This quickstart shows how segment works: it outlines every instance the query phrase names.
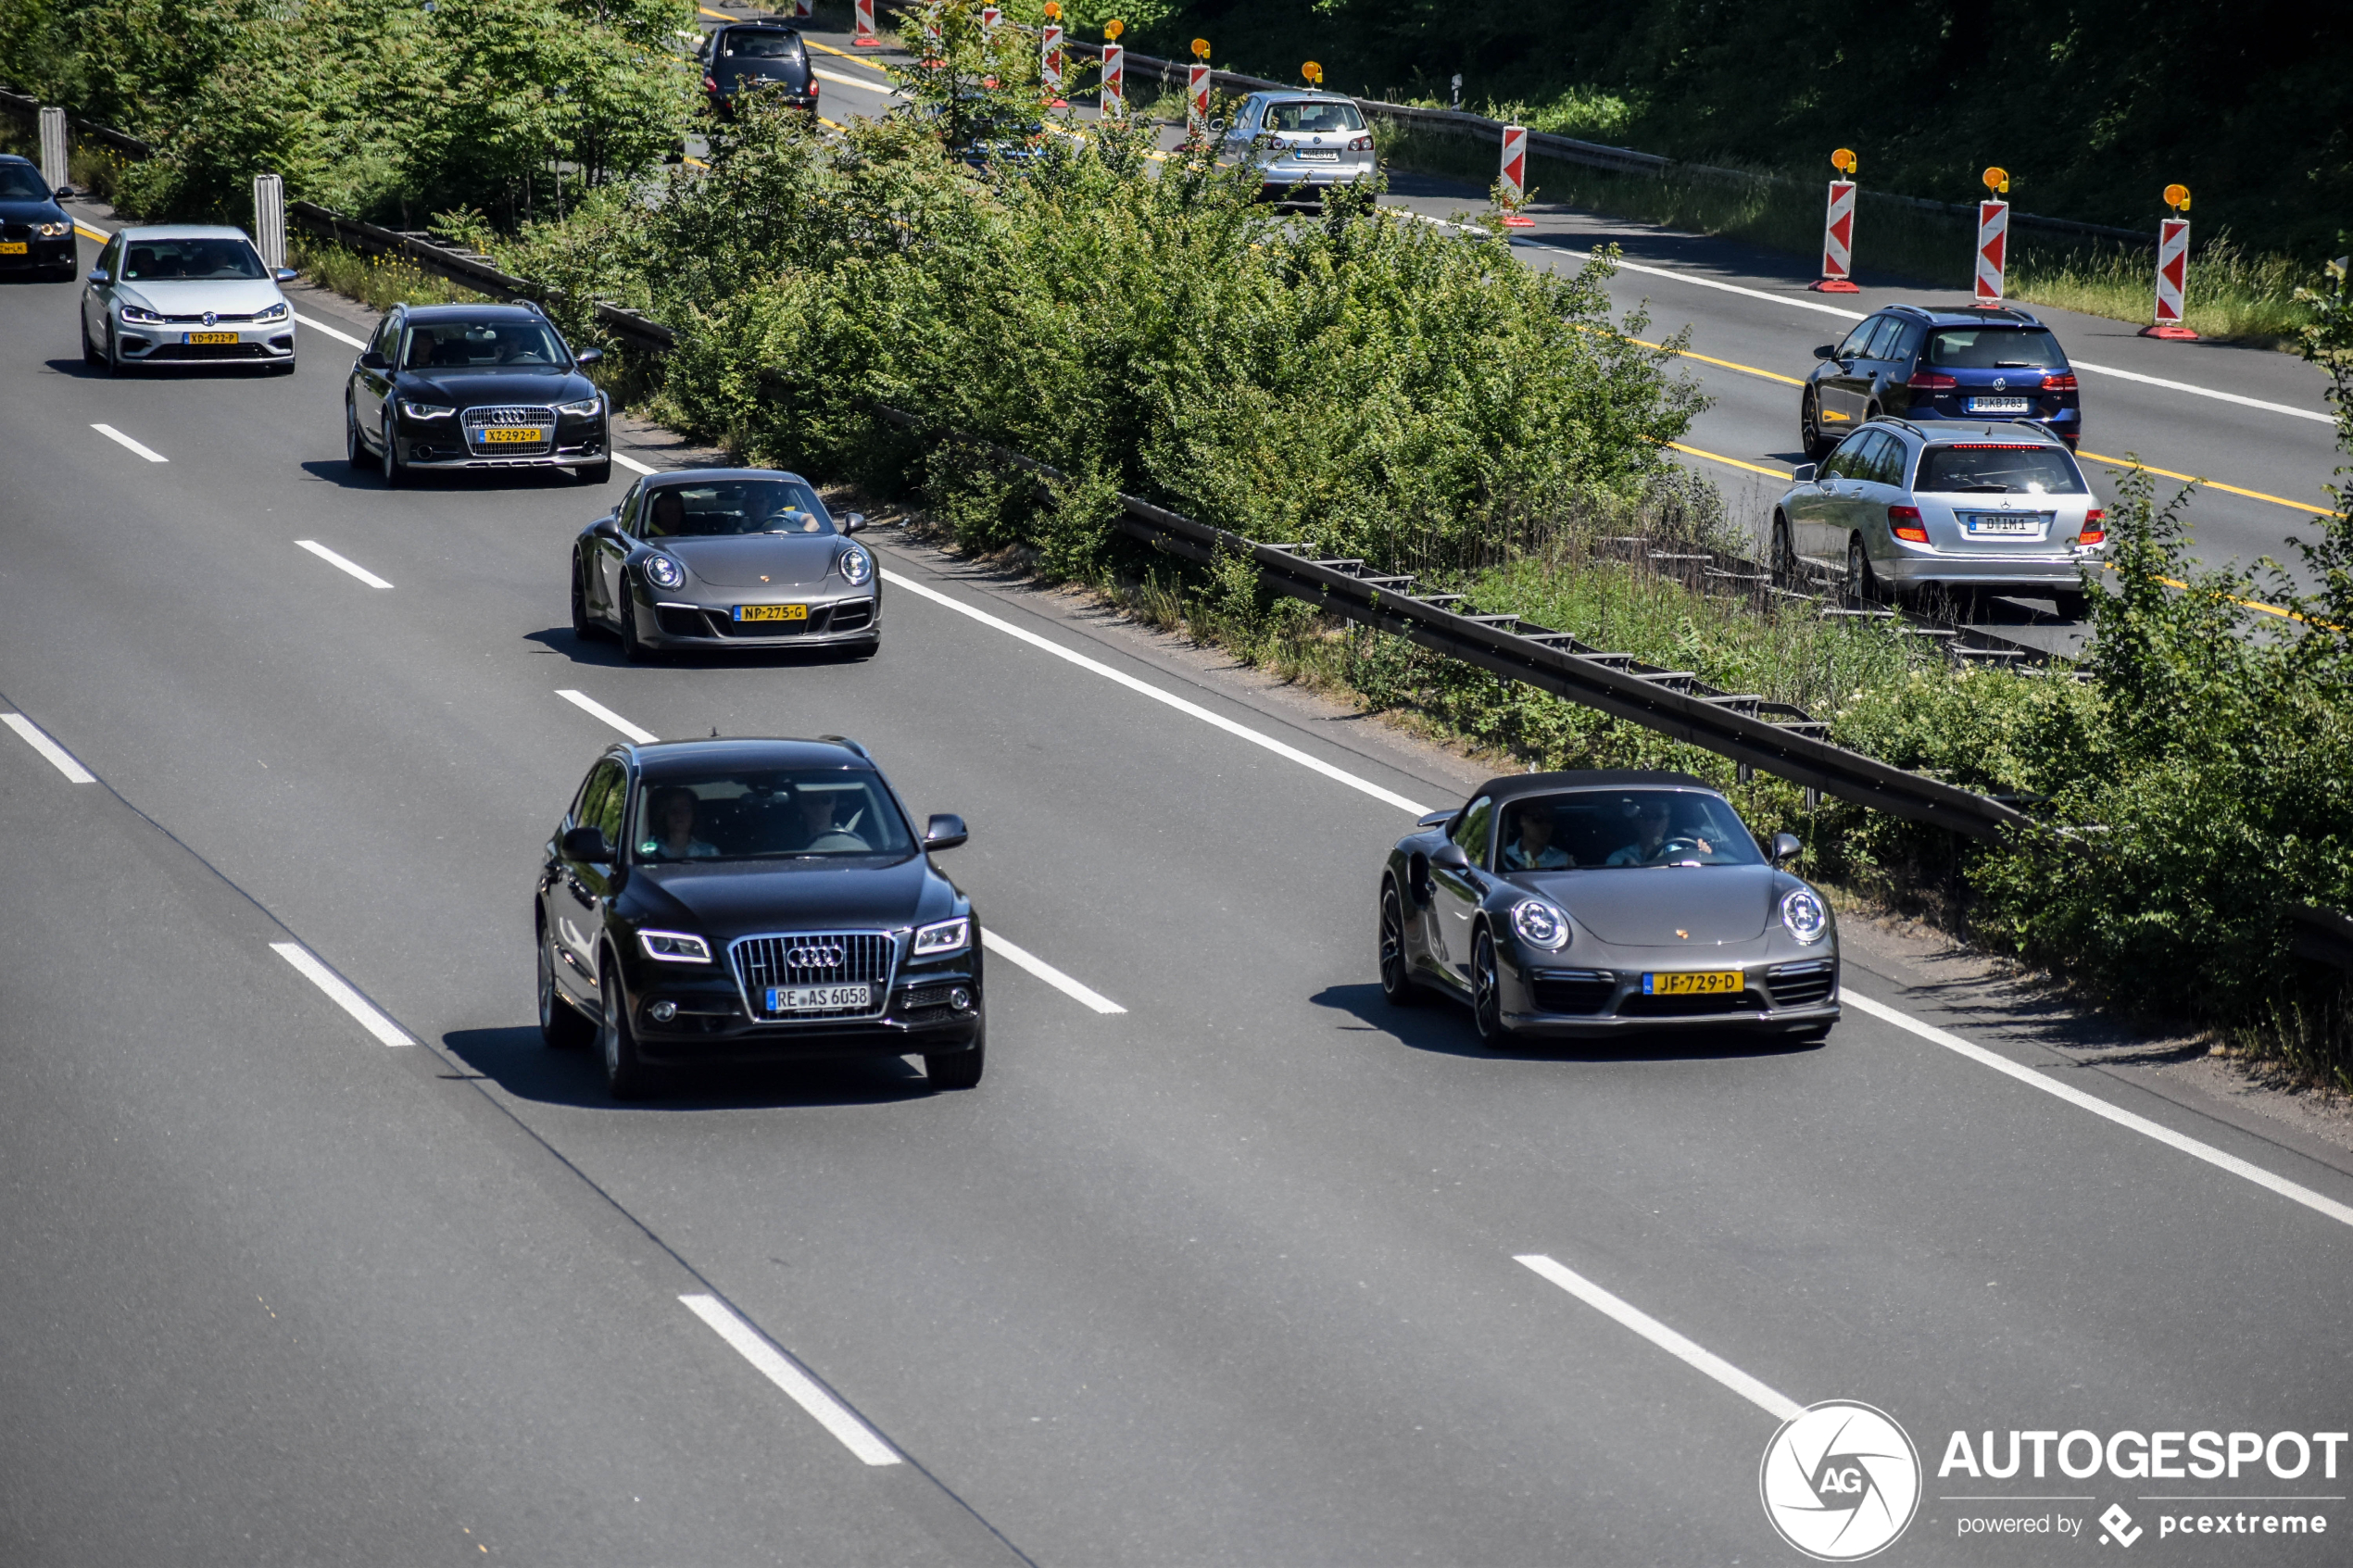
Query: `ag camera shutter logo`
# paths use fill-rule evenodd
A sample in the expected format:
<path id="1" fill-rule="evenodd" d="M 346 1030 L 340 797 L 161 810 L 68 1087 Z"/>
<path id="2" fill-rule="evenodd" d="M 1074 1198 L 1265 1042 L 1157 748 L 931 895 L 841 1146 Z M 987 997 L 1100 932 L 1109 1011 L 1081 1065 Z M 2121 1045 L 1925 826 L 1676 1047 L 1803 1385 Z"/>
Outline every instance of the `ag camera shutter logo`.
<path id="1" fill-rule="evenodd" d="M 1843 1562 L 1870 1557 L 1896 1540 L 1914 1519 L 1920 1496 L 1921 1466 L 1916 1449 L 1899 1424 L 1876 1408 L 1852 1401 L 1831 1400 L 1816 1404 L 1783 1424 L 1768 1446 L 1760 1469 L 1760 1495 L 1769 1521 L 1789 1545 L 1816 1561 Z"/>

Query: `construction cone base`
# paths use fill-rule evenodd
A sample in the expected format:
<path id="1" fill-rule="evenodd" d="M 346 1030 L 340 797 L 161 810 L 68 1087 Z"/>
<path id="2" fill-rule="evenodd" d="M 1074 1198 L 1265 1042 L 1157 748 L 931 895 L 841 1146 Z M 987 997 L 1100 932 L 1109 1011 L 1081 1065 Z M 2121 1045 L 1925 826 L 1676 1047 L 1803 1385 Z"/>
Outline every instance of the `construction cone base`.
<path id="1" fill-rule="evenodd" d="M 2200 341 L 2202 336 L 2194 330 L 2182 325 L 2164 323 L 2142 328 L 2138 335 L 2145 337 L 2178 341 Z"/>
<path id="2" fill-rule="evenodd" d="M 1812 292 L 1836 294 L 1857 294 L 1861 292 L 1858 285 L 1848 280 L 1825 278 L 1807 285 Z"/>

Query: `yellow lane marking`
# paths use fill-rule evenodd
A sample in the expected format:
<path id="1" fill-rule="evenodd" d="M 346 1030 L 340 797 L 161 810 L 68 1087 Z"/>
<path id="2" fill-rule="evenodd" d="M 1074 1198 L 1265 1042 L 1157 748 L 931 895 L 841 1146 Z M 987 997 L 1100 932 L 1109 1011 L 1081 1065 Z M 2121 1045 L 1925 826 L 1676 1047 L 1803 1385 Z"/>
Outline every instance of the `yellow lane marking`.
<path id="1" fill-rule="evenodd" d="M 73 228 L 82 236 L 102 243 L 110 239 L 112 235 L 108 232 L 92 228 L 75 220 Z"/>
<path id="2" fill-rule="evenodd" d="M 2307 619 L 2284 608 L 2262 602 L 2224 595 L 2220 596 L 2231 603 L 2284 619 L 2302 621 Z M 2190 585 L 2183 581 L 2158 574 L 2155 580 L 2165 585 L 2180 590 L 2187 590 Z M 2119 570 L 2113 562 L 2104 560 L 2100 563 L 2103 571 L 2113 571 Z"/>
<path id="3" fill-rule="evenodd" d="M 2097 462 L 2126 468 L 2138 466 L 2154 474 L 2297 509 L 2315 515 L 2342 517 L 2344 514 L 2293 500 L 2154 466 L 2126 458 L 2110 457 L 2086 451 L 2079 455 Z"/>
<path id="4" fill-rule="evenodd" d="M 873 65 L 868 57 L 851 54 L 823 43 L 804 37 L 803 41 L 806 47 L 816 49 L 860 65 L 867 69 L 880 70 L 880 67 Z"/>
<path id="5" fill-rule="evenodd" d="M 1790 472 L 1714 453 L 1676 442 L 1669 441 L 1663 444 L 1669 448 L 1682 453 L 1786 482 L 1793 478 Z"/>
<path id="6" fill-rule="evenodd" d="M 1755 376 L 1797 386 L 1806 385 L 1804 380 L 1738 363 L 1704 355 L 1687 349 L 1677 351 L 1681 357 Z M 1628 337 L 1627 341 L 1653 350 L 1663 349 L 1663 345 Z"/>

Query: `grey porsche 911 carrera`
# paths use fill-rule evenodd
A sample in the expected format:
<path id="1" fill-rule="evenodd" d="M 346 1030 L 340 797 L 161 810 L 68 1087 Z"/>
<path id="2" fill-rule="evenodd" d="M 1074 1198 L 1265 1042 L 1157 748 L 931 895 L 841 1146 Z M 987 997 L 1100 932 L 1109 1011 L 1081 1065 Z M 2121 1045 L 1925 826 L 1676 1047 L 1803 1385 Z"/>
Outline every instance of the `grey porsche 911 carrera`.
<path id="1" fill-rule="evenodd" d="M 1481 1041 L 1499 1050 L 1535 1038 L 1589 1038 L 1633 1031 L 1732 1028 L 1818 1041 L 1840 1018 L 1838 938 L 1827 898 L 1781 867 L 1801 847 L 1785 833 L 1767 851 L 1721 794 L 1691 775 L 1656 771 L 1571 771 L 1500 777 L 1481 786 L 1461 809 L 1429 815 L 1390 851 L 1379 884 L 1379 979 L 1386 999 L 1403 1006 L 1432 991 L 1469 1002 Z"/>
<path id="2" fill-rule="evenodd" d="M 859 657 L 875 650 L 880 639 L 881 586 L 873 555 L 848 537 L 862 530 L 865 519 L 853 511 L 836 521 L 811 485 L 795 474 L 769 470 L 704 469 L 649 474 L 634 484 L 611 513 L 585 528 L 573 546 L 571 592 L 573 630 L 582 638 L 610 629 L 633 662 L 659 649 L 830 646 Z"/>

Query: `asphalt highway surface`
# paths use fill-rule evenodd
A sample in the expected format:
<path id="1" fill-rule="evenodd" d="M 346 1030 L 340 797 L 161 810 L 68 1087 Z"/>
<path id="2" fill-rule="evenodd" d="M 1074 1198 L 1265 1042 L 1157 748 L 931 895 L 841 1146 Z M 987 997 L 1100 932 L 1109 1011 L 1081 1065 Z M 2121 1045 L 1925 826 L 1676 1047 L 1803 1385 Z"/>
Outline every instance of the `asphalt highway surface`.
<path id="1" fill-rule="evenodd" d="M 881 530 L 869 534 L 888 576 L 881 654 L 862 665 L 765 656 L 631 666 L 568 628 L 568 545 L 627 483 L 460 476 L 393 491 L 343 463 L 340 399 L 365 312 L 297 286 L 301 365 L 285 379 L 207 368 L 109 379 L 79 359 L 72 284 L 0 287 L 0 830 L 7 875 L 0 922 L 0 1560 L 11 1563 L 1606 1563 L 1793 1562 L 1759 1509 L 1757 1465 L 1782 1416 L 1830 1397 L 1868 1400 L 1906 1425 L 1926 1466 L 1920 1513 L 1890 1562 L 2036 1561 L 2030 1545 L 1958 1536 L 1978 1494 L 2047 1491 L 2145 1512 L 2146 1480 L 2004 1485 L 1934 1476 L 1948 1431 L 2346 1428 L 2353 1375 L 2339 1329 L 2353 1223 L 2353 1165 L 2103 1071 L 1850 954 L 1847 1019 L 1818 1049 L 1759 1049 L 1711 1036 L 1639 1049 L 1485 1054 L 1455 1010 L 1384 1010 L 1374 978 L 1374 881 L 1385 846 L 1462 786 L 1428 755 L 1305 709 Z M 596 752 L 622 727 L 663 737 L 846 733 L 866 743 L 916 809 L 964 814 L 973 843 L 944 857 L 993 938 L 989 1074 L 975 1091 L 934 1095 L 909 1061 L 687 1077 L 646 1107 L 610 1104 L 588 1056 L 547 1052 L 533 1028 L 530 893 L 541 847 Z M 2235 1548 L 2246 1561 L 2325 1562 L 2334 1543 L 2268 1537 Z M 2339 1495 L 2317 1475 L 2227 1491 Z M 623 456 L 659 468 L 676 455 L 642 433 Z"/>

